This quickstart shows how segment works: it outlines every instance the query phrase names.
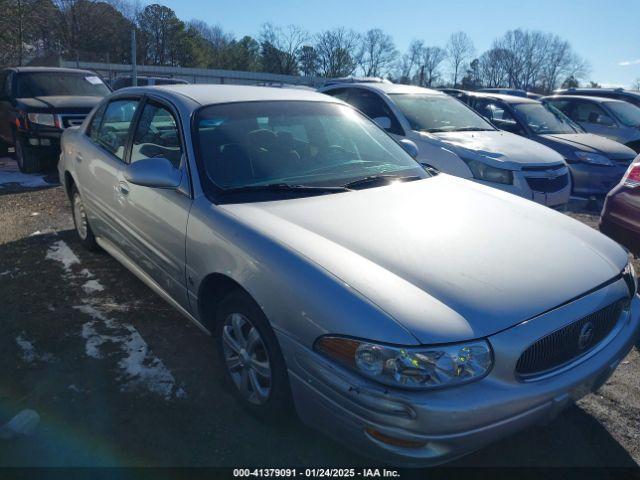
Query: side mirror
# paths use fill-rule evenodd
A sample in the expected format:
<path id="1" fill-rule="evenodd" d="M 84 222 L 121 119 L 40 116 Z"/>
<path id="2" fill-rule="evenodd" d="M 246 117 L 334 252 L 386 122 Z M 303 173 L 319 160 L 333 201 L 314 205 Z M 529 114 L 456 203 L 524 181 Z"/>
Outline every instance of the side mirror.
<path id="1" fill-rule="evenodd" d="M 389 117 L 377 117 L 372 120 L 379 126 L 379 127 L 386 130 L 390 128 L 391 128 L 391 121 Z"/>
<path id="2" fill-rule="evenodd" d="M 415 159 L 418 157 L 419 151 L 418 147 L 417 146 L 413 141 L 407 139 L 403 139 L 399 141 L 401 145 L 404 149 L 411 157 Z"/>
<path id="3" fill-rule="evenodd" d="M 159 157 L 155 157 L 137 161 L 127 166 L 124 171 L 124 176 L 126 180 L 133 184 L 150 187 L 163 188 L 177 188 L 181 182 L 181 172 L 172 165 L 170 161 L 165 158 Z"/>

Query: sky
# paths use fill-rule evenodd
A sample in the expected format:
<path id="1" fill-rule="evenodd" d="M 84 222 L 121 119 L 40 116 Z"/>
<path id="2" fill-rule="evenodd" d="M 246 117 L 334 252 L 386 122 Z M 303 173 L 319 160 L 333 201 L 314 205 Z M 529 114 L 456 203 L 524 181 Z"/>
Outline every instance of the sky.
<path id="1" fill-rule="evenodd" d="M 464 31 L 471 37 L 479 54 L 489 48 L 494 39 L 508 30 L 517 28 L 534 29 L 557 34 L 570 41 L 575 51 L 590 62 L 591 70 L 587 79 L 596 81 L 604 86 L 629 86 L 640 77 L 640 29 L 637 22 L 640 17 L 640 0 L 531 0 L 525 3 L 514 0 L 385 0 L 317 0 L 313 1 L 277 0 L 148 0 L 142 3 L 158 3 L 171 7 L 182 20 L 199 19 L 222 27 L 238 36 L 258 34 L 263 23 L 270 22 L 279 25 L 297 24 L 312 33 L 337 27 L 345 27 L 360 32 L 379 27 L 392 36 L 399 51 L 404 53 L 412 39 L 422 39 L 429 45 L 445 45 L 450 34 L 456 31 Z"/>

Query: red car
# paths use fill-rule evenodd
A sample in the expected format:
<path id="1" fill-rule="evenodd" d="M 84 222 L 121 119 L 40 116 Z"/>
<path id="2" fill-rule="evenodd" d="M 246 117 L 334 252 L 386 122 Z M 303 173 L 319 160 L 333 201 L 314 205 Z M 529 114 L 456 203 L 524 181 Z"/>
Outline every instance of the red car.
<path id="1" fill-rule="evenodd" d="M 603 233 L 617 241 L 633 252 L 636 256 L 640 256 L 640 154 L 629 167 L 620 183 L 609 192 L 606 198 L 600 221 L 600 229 Z"/>

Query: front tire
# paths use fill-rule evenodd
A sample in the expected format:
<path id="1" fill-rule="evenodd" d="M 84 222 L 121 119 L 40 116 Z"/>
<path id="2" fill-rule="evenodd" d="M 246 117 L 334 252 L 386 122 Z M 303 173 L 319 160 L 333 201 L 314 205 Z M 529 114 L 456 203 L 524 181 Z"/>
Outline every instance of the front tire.
<path id="1" fill-rule="evenodd" d="M 71 192 L 71 202 L 72 214 L 77 235 L 82 245 L 90 251 L 97 251 L 99 247 L 95 239 L 93 232 L 89 223 L 81 196 L 79 192 L 75 186 L 73 186 Z"/>
<path id="2" fill-rule="evenodd" d="M 21 172 L 26 173 L 35 173 L 40 172 L 43 168 L 43 163 L 41 156 L 27 145 L 24 139 L 16 133 L 14 133 L 14 137 L 15 159 Z"/>
<path id="3" fill-rule="evenodd" d="M 225 377 L 234 395 L 249 412 L 265 420 L 273 419 L 290 410 L 291 397 L 286 366 L 275 335 L 262 311 L 249 295 L 241 291 L 234 291 L 223 300 L 218 308 L 216 318 L 217 333 L 216 338 L 219 357 L 225 373 Z"/>

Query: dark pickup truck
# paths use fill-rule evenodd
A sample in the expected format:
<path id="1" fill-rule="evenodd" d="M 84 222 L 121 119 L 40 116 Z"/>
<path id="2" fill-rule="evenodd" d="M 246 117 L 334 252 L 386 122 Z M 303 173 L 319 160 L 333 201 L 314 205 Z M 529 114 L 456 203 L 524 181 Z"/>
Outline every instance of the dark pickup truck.
<path id="1" fill-rule="evenodd" d="M 93 72 L 85 70 L 37 67 L 16 67 L 0 70 L 0 156 L 13 153 L 21 171 L 28 173 L 39 171 L 56 163 L 60 153 L 60 138 L 64 129 L 73 126 L 80 125 L 91 110 L 111 89 Z"/>

